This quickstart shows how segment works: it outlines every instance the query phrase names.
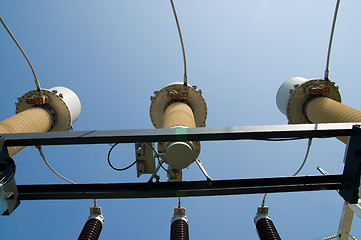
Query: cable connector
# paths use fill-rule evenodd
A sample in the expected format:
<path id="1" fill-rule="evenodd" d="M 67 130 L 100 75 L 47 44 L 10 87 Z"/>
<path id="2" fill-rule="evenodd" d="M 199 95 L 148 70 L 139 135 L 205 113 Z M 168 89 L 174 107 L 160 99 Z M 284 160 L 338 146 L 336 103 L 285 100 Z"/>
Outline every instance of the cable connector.
<path id="1" fill-rule="evenodd" d="M 95 207 L 90 207 L 90 216 L 89 214 L 88 220 L 93 219 L 97 219 L 101 221 L 103 225 L 104 223 L 104 218 L 102 214 L 101 209 L 100 207 L 94 206 Z"/>

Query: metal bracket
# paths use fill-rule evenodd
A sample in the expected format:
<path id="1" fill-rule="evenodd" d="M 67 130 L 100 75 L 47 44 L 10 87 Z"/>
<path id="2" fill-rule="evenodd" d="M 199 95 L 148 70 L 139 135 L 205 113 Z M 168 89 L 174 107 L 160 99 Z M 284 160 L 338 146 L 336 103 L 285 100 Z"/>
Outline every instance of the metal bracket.
<path id="1" fill-rule="evenodd" d="M 341 186 L 339 193 L 344 199 L 347 203 L 357 204 L 360 197 L 360 186 L 361 164 L 361 130 L 360 126 L 355 125 L 352 130 L 352 133 L 347 144 L 344 162 L 345 162 Z"/>
<path id="2" fill-rule="evenodd" d="M 3 215 L 10 215 L 16 208 L 20 203 L 18 199 L 18 192 L 14 177 L 15 173 L 15 163 L 11 157 L 9 156 L 8 151 L 6 146 L 4 146 L 5 141 L 5 137 L 1 136 L 0 139 L 0 213 Z"/>
<path id="3" fill-rule="evenodd" d="M 139 177 L 143 174 L 153 174 L 155 170 L 154 147 L 154 143 L 135 143 L 135 151 L 137 162 L 136 164 L 137 168 L 137 177 Z"/>

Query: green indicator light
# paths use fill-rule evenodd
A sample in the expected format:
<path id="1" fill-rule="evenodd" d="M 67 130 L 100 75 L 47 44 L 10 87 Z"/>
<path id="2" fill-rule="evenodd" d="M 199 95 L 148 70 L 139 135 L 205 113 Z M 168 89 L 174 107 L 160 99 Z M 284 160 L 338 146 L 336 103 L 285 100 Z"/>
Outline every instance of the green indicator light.
<path id="1" fill-rule="evenodd" d="M 176 137 L 176 141 L 187 141 L 187 129 L 185 128 L 176 128 L 175 131 Z"/>

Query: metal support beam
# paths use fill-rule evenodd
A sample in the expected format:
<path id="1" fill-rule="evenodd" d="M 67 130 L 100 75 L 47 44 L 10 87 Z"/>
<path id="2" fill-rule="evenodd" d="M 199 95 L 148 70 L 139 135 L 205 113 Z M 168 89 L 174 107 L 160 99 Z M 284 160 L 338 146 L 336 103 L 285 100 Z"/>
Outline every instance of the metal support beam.
<path id="1" fill-rule="evenodd" d="M 343 197 L 346 202 L 353 204 L 357 204 L 360 197 L 360 186 L 361 164 L 361 128 L 355 126 L 349 139 L 347 146 L 344 162 L 345 162 L 345 166 L 343 171 L 343 175 L 341 187 L 339 194 Z"/>
<path id="2" fill-rule="evenodd" d="M 348 204 L 348 206 L 360 219 L 361 217 L 361 201 L 359 198 L 358 204 Z"/>
<path id="3" fill-rule="evenodd" d="M 349 239 L 349 235 L 352 223 L 353 217 L 353 211 L 348 207 L 348 203 L 345 201 L 343 206 L 343 210 L 341 215 L 339 227 L 337 236 L 338 236 L 337 240 L 345 240 Z"/>
<path id="4" fill-rule="evenodd" d="M 279 177 L 271 178 L 240 179 L 232 180 L 193 181 L 181 182 L 165 182 L 143 183 L 116 183 L 94 184 L 81 184 L 37 185 L 18 185 L 19 197 L 20 200 L 68 199 L 95 199 L 118 198 L 154 198 L 177 197 L 188 197 L 203 196 L 226 195 L 252 194 L 263 193 L 288 192 L 305 191 L 328 190 L 336 190 L 340 188 L 342 175 L 333 175 L 321 176 L 316 176 Z"/>
<path id="5" fill-rule="evenodd" d="M 305 138 L 323 138 L 339 136 L 350 136 L 352 133 L 352 127 L 361 123 L 329 123 L 327 124 L 304 124 L 282 125 L 230 127 L 202 128 L 188 128 L 180 133 L 174 129 L 154 129 L 132 130 L 117 130 L 95 131 L 50 132 L 42 133 L 30 133 L 4 134 L 6 141 L 6 146 L 24 146 L 47 145 L 91 144 L 118 143 L 155 142 L 190 141 L 205 141 L 228 140 L 239 140 L 243 139 L 254 140 L 300 139 Z"/>

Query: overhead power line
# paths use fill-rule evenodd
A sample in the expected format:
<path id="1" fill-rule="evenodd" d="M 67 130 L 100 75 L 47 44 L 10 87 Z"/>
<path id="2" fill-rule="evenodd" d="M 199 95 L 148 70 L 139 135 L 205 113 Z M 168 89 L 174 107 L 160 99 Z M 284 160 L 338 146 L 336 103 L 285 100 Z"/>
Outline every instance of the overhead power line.
<path id="1" fill-rule="evenodd" d="M 175 8 L 173 1 L 174 0 L 170 0 L 172 8 L 176 23 L 178 31 L 181 44 L 182 52 L 183 56 L 184 68 L 184 86 L 187 86 L 187 75 L 186 62 L 186 58 L 184 45 L 183 40 L 179 23 Z"/>
<path id="2" fill-rule="evenodd" d="M 340 0 L 337 0 L 337 1 L 334 14 L 332 26 L 331 31 L 329 43 L 327 56 L 326 67 L 324 78 L 324 79 L 328 81 L 330 79 L 328 78 L 329 72 L 329 65 L 331 50 L 333 38 L 334 32 L 337 16 L 338 10 L 339 8 Z"/>
<path id="3" fill-rule="evenodd" d="M 2 24 L 12 39 L 19 49 L 26 60 L 29 66 L 30 67 L 34 77 L 35 81 L 36 88 L 40 95 L 41 97 L 41 88 L 39 82 L 35 73 L 35 71 L 30 61 L 25 53 L 18 42 L 17 41 L 1 17 L 0 16 L 0 20 Z"/>

